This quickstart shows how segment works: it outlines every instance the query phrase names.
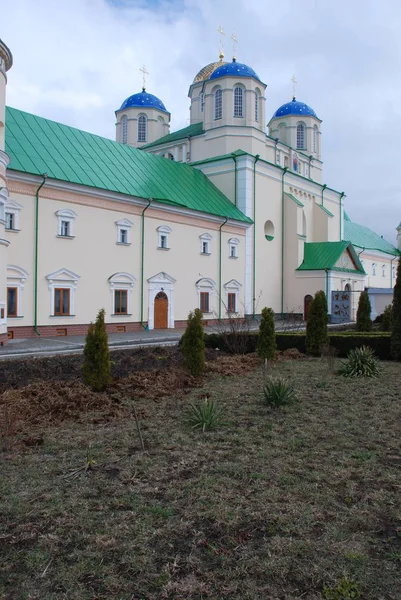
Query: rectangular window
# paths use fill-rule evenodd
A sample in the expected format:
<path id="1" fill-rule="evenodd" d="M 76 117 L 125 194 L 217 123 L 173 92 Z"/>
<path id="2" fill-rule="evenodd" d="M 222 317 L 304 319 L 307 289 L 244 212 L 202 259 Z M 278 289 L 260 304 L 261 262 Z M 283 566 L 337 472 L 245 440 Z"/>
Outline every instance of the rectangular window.
<path id="1" fill-rule="evenodd" d="M 14 287 L 8 287 L 7 290 L 7 316 L 10 317 L 14 317 L 18 316 L 18 303 L 17 305 L 18 297 L 18 288 Z"/>
<path id="2" fill-rule="evenodd" d="M 126 229 L 120 229 L 120 243 L 125 244 L 129 243 L 128 242 L 128 233 Z"/>
<path id="3" fill-rule="evenodd" d="M 55 303 L 54 314 L 56 316 L 70 316 L 70 290 L 62 288 L 56 288 L 54 291 L 55 295 L 54 299 Z"/>
<path id="4" fill-rule="evenodd" d="M 160 238 L 160 247 L 165 249 L 166 247 L 167 249 L 167 236 L 165 235 L 161 235 Z"/>
<path id="5" fill-rule="evenodd" d="M 114 313 L 117 314 L 127 314 L 128 312 L 127 299 L 127 294 L 128 296 L 127 290 L 115 290 L 114 295 L 115 293 L 115 302 Z"/>
<path id="6" fill-rule="evenodd" d="M 236 247 L 235 245 L 231 245 L 230 248 L 230 257 L 232 258 L 236 258 Z"/>
<path id="7" fill-rule="evenodd" d="M 234 293 L 228 293 L 228 312 L 236 312 L 236 294 Z"/>
<path id="8" fill-rule="evenodd" d="M 203 241 L 202 244 L 202 253 L 204 254 L 208 254 L 209 252 L 209 245 L 207 241 Z"/>
<path id="9" fill-rule="evenodd" d="M 200 292 L 200 308 L 201 312 L 206 313 L 210 312 L 209 309 L 209 292 Z"/>
<path id="10" fill-rule="evenodd" d="M 15 215 L 12 213 L 7 213 L 6 211 L 5 215 L 6 219 L 6 229 L 13 230 L 15 229 Z"/>
<path id="11" fill-rule="evenodd" d="M 238 87 L 237 86 L 234 90 L 234 117 L 243 117 L 243 92 L 242 88 Z"/>
<path id="12" fill-rule="evenodd" d="M 223 118 L 222 117 L 222 91 L 221 89 L 217 89 L 215 93 L 214 100 L 214 105 L 215 103 L 214 110 L 215 114 L 214 116 L 215 120 Z"/>
<path id="13" fill-rule="evenodd" d="M 70 223 L 71 222 L 62 220 L 61 222 L 60 229 L 60 236 L 69 237 L 70 235 Z"/>

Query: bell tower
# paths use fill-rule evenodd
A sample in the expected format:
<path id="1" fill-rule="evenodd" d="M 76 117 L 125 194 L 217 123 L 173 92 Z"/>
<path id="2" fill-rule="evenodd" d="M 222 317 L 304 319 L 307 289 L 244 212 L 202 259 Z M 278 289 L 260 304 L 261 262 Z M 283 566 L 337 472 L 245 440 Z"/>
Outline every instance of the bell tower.
<path id="1" fill-rule="evenodd" d="M 9 243 L 5 238 L 5 206 L 8 199 L 8 194 L 6 174 L 6 170 L 9 163 L 9 158 L 5 151 L 5 123 L 6 97 L 7 71 L 11 68 L 13 60 L 12 55 L 9 49 L 1 39 L 0 41 L 0 345 L 3 345 L 7 340 L 7 287 L 6 283 L 7 255 L 7 250 Z"/>

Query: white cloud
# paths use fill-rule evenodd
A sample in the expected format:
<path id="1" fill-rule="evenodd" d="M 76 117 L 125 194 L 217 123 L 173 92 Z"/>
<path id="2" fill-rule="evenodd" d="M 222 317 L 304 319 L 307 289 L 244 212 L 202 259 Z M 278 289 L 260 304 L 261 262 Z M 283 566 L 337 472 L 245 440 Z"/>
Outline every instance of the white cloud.
<path id="1" fill-rule="evenodd" d="M 237 58 L 253 67 L 267 84 L 267 117 L 291 97 L 291 77 L 295 73 L 298 80 L 297 97 L 312 106 L 323 121 L 324 180 L 329 186 L 347 192 L 346 208 L 351 217 L 385 235 L 390 241 L 394 241 L 394 229 L 401 219 L 397 172 L 401 109 L 399 77 L 401 6 L 393 0 L 339 0 L 335 2 L 283 0 L 273 3 L 260 0 L 184 0 L 177 2 L 165 0 L 57 0 L 14 0 L 2 7 L 3 37 L 14 54 L 14 68 L 9 72 L 8 104 L 44 116 L 113 138 L 115 117 L 114 112 L 125 98 L 141 89 L 140 66 L 145 63 L 150 73 L 147 89 L 161 98 L 172 115 L 172 130 L 187 125 L 189 116 L 187 92 L 194 76 L 202 66 L 217 59 L 218 43 L 217 27 L 221 22 L 230 35 L 234 29 L 239 39 Z M 226 58 L 231 55 L 230 45 L 226 43 Z"/>

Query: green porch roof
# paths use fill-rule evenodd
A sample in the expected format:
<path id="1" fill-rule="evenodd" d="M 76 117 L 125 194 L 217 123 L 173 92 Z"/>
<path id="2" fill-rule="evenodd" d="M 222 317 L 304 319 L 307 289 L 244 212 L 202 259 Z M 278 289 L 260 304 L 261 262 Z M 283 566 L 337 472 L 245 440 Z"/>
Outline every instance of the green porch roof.
<path id="1" fill-rule="evenodd" d="M 346 272 L 351 272 L 365 274 L 363 267 L 351 243 L 346 240 L 341 242 L 316 242 L 304 244 L 304 258 L 303 262 L 297 269 L 298 271 L 305 270 L 330 270 Z M 341 255 L 348 249 L 358 269 L 349 269 L 336 266 Z"/>
<path id="2" fill-rule="evenodd" d="M 199 170 L 188 165 L 171 161 L 87 132 L 33 115 L 7 106 L 6 121 L 6 152 L 12 158 L 8 169 L 35 175 L 46 173 L 50 178 L 141 198 L 146 199 L 151 198 L 156 201 L 235 220 L 245 222 L 252 222 Z"/>
<path id="3" fill-rule="evenodd" d="M 348 215 L 344 218 L 344 239 L 350 241 L 355 246 L 370 250 L 376 250 L 395 256 L 399 256 L 399 252 L 398 249 L 367 227 L 350 221 Z"/>
<path id="4" fill-rule="evenodd" d="M 170 143 L 190 137 L 198 136 L 204 133 L 203 127 L 203 123 L 201 122 L 186 127 L 166 135 L 153 142 L 141 147 L 147 149 L 161 144 Z"/>

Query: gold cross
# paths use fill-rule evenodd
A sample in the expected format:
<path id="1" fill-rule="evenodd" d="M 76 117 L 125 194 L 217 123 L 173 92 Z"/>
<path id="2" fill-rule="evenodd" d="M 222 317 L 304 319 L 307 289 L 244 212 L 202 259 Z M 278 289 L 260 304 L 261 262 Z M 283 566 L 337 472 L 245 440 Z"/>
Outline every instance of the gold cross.
<path id="1" fill-rule="evenodd" d="M 233 50 L 233 58 L 236 58 L 236 48 L 238 41 L 238 40 L 235 33 L 233 32 L 230 39 L 232 40 Z"/>
<path id="2" fill-rule="evenodd" d="M 293 78 L 292 76 L 291 80 L 293 84 L 293 98 L 297 97 L 296 96 L 296 84 L 298 83 L 295 77 L 295 75 L 293 75 Z"/>
<path id="3" fill-rule="evenodd" d="M 226 34 L 223 29 L 222 25 L 221 24 L 217 30 L 219 32 L 220 36 L 220 46 L 219 53 L 220 57 L 224 57 L 223 44 L 223 35 L 225 38 Z"/>
<path id="4" fill-rule="evenodd" d="M 145 65 L 143 65 L 142 68 L 139 69 L 140 72 L 142 72 L 143 85 L 142 87 L 144 91 L 146 88 L 146 75 L 149 75 L 149 73 L 146 69 Z"/>

